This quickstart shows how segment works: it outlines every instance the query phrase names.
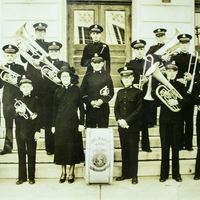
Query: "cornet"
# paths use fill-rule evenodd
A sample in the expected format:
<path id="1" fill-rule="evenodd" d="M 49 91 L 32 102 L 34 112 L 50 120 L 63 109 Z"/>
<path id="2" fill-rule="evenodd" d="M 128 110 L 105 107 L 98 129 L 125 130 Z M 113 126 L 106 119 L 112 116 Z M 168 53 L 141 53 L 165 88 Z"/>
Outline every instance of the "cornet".
<path id="1" fill-rule="evenodd" d="M 18 87 L 17 82 L 17 80 L 20 76 L 21 75 L 17 73 L 10 69 L 6 67 L 4 66 L 6 65 L 0 65 L 0 70 L 2 70 L 0 74 L 0 77 L 3 81 L 15 86 L 16 87 Z"/>
<path id="2" fill-rule="evenodd" d="M 23 117 L 25 117 L 23 118 L 27 120 L 28 119 L 34 120 L 37 116 L 37 113 L 34 113 L 26 106 L 27 105 L 20 100 L 17 100 L 16 98 L 14 99 L 15 101 L 14 105 L 15 109 L 22 107 L 20 108 L 22 108 L 26 111 L 22 113 L 19 112 L 19 115 Z"/>
<path id="3" fill-rule="evenodd" d="M 40 69 L 43 76 L 44 76 L 53 82 L 58 85 L 61 85 L 58 83 L 59 78 L 57 76 L 59 69 L 52 64 L 47 58 L 48 57 L 48 53 L 34 41 L 34 39 L 28 35 L 26 28 L 26 22 L 24 25 L 17 30 L 16 35 L 17 40 L 16 43 L 17 46 L 21 55 L 34 67 L 38 70 L 39 69 Z M 41 62 L 45 64 L 46 65 L 42 68 L 38 67 L 35 62 L 33 56 L 33 55 L 38 57 L 38 61 L 39 63 Z M 30 54 L 31 51 L 31 56 Z"/>
<path id="4" fill-rule="evenodd" d="M 156 79 L 164 85 L 161 85 L 156 88 L 156 94 L 161 101 L 172 111 L 174 112 L 178 112 L 182 109 L 177 105 L 175 105 L 171 106 L 169 102 L 170 99 L 174 99 L 175 100 L 179 99 L 183 99 L 183 98 L 180 93 L 176 90 L 164 76 L 160 71 L 159 68 L 159 62 L 155 62 L 148 70 L 147 69 L 146 76 L 150 76 L 151 75 Z"/>

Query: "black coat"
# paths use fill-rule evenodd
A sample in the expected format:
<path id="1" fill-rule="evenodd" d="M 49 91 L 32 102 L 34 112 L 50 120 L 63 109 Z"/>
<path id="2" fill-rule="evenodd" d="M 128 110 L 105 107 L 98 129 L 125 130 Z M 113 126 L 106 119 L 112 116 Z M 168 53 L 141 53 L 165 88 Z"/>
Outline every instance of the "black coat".
<path id="1" fill-rule="evenodd" d="M 6 117 L 8 115 L 13 115 L 15 113 L 14 108 L 14 98 L 16 98 L 20 93 L 20 89 L 15 86 L 3 81 L 3 80 L 0 79 L 0 88 L 4 87 L 3 88 L 3 95 L 2 99 L 4 110 L 4 116 Z M 13 64 L 6 64 L 5 66 L 9 68 L 13 71 L 17 73 L 17 74 L 24 75 L 26 73 L 23 66 L 15 63 L 11 63 Z"/>
<path id="2" fill-rule="evenodd" d="M 127 130 L 127 131 L 131 130 L 132 131 L 138 131 L 140 130 L 141 122 L 142 107 L 143 99 L 142 91 L 133 87 L 129 88 L 125 88 L 118 91 L 115 103 L 114 110 L 116 121 L 117 121 L 120 119 L 126 119 L 124 120 L 128 123 L 129 127 Z"/>
<path id="3" fill-rule="evenodd" d="M 110 53 L 109 46 L 106 44 L 101 42 L 98 42 L 94 43 L 90 43 L 86 45 L 83 51 L 83 54 L 81 60 L 81 66 L 83 67 L 87 67 L 87 72 L 88 72 L 92 71 L 91 60 L 95 53 L 99 54 L 97 55 L 104 58 L 103 59 L 106 61 L 106 70 L 109 74 L 110 72 Z"/>
<path id="4" fill-rule="evenodd" d="M 162 47 L 165 45 L 163 44 L 155 44 L 157 45 L 150 46 L 149 50 L 147 51 L 146 55 L 151 54 L 153 54 L 157 51 Z"/>
<path id="5" fill-rule="evenodd" d="M 55 127 L 56 131 L 55 132 L 55 156 L 54 160 L 56 164 L 62 164 L 60 165 L 70 164 L 70 165 L 78 163 L 84 160 L 83 150 L 82 137 L 80 132 L 78 132 L 78 124 L 84 124 L 84 108 L 83 106 L 79 88 L 73 85 L 68 88 L 60 87 L 56 90 L 55 95 L 54 105 Z M 80 112 L 80 119 L 77 112 L 79 108 Z"/>

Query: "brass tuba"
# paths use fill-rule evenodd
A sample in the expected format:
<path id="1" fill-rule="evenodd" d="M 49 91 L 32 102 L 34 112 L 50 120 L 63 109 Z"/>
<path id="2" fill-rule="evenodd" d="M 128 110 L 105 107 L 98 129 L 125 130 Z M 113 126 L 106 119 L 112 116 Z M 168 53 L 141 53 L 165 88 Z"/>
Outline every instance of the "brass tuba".
<path id="1" fill-rule="evenodd" d="M 17 108 L 21 107 L 26 111 L 18 114 L 21 116 L 25 118 L 23 119 L 29 119 L 33 120 L 37 117 L 37 113 L 34 113 L 26 106 L 27 105 L 20 100 L 17 100 L 15 97 L 14 101 L 15 99 L 15 103 L 14 106 L 16 110 Z"/>
<path id="2" fill-rule="evenodd" d="M 60 80 L 57 76 L 57 74 L 59 71 L 59 69 L 52 64 L 47 58 L 48 57 L 48 53 L 34 41 L 34 40 L 27 32 L 26 27 L 26 23 L 18 29 L 16 33 L 16 44 L 18 48 L 21 55 L 34 67 L 38 70 L 41 70 L 41 74 L 53 82 L 58 85 L 60 85 Z M 37 64 L 36 63 L 34 58 L 32 57 L 37 55 L 39 64 L 41 62 L 45 64 L 43 67 L 41 67 Z"/>
<path id="3" fill-rule="evenodd" d="M 158 62 L 156 62 L 147 70 L 146 75 L 147 77 L 151 75 L 156 79 L 164 85 L 161 85 L 156 88 L 156 94 L 161 101 L 172 111 L 174 112 L 178 112 L 182 109 L 178 106 L 180 105 L 175 105 L 171 106 L 169 102 L 170 99 L 175 99 L 173 100 L 181 99 L 183 98 L 180 93 L 176 90 L 164 76 L 160 71 L 159 68 L 160 63 Z"/>
<path id="4" fill-rule="evenodd" d="M 17 82 L 17 80 L 20 76 L 21 75 L 8 68 L 4 65 L 1 65 L 0 63 L 0 70 L 2 70 L 0 74 L 0 77 L 3 81 L 8 83 L 16 87 L 18 87 Z"/>

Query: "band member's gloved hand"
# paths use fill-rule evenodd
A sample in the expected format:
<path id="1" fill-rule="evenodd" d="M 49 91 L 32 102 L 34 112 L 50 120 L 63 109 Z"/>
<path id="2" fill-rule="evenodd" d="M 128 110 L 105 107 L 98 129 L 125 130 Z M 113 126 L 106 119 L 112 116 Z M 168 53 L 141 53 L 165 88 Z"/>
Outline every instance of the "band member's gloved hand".
<path id="1" fill-rule="evenodd" d="M 8 78 L 8 82 L 14 85 L 17 85 L 17 77 L 13 77 L 13 76 L 9 74 L 7 77 Z"/>
<path id="2" fill-rule="evenodd" d="M 169 105 L 172 106 L 178 105 L 178 101 L 174 99 L 169 99 L 168 102 Z"/>
<path id="3" fill-rule="evenodd" d="M 187 83 L 186 79 L 184 78 L 179 78 L 176 80 L 184 85 L 188 84 Z"/>
<path id="4" fill-rule="evenodd" d="M 166 61 L 170 61 L 171 57 L 169 54 L 165 54 L 161 56 L 162 60 Z"/>
<path id="5" fill-rule="evenodd" d="M 141 80 L 142 85 L 143 85 L 148 82 L 148 78 L 144 75 L 142 75 Z"/>
<path id="6" fill-rule="evenodd" d="M 96 102 L 96 106 L 99 107 L 103 104 L 103 100 L 102 99 L 98 99 Z"/>
<path id="7" fill-rule="evenodd" d="M 16 109 L 16 113 L 19 113 L 21 116 L 21 114 L 25 114 L 26 110 L 27 109 L 23 106 L 20 106 L 16 107 L 15 111 Z"/>
<path id="8" fill-rule="evenodd" d="M 98 105 L 97 100 L 92 100 L 91 103 L 92 107 L 95 108 L 100 108 Z"/>
<path id="9" fill-rule="evenodd" d="M 40 60 L 38 59 L 34 59 L 34 57 L 32 61 L 33 65 L 37 68 L 36 69 L 40 70 L 41 68 L 40 64 Z"/>
<path id="10" fill-rule="evenodd" d="M 119 126 L 123 128 L 127 128 L 128 130 L 129 126 L 125 120 L 123 119 L 121 119 L 119 120 L 118 121 Z"/>
<path id="11" fill-rule="evenodd" d="M 51 130 L 51 131 L 54 135 L 55 131 L 55 127 L 52 127 Z"/>
<path id="12" fill-rule="evenodd" d="M 187 82 L 188 81 L 192 80 L 192 76 L 191 73 L 186 72 L 185 74 L 184 72 L 184 78 Z"/>
<path id="13" fill-rule="evenodd" d="M 79 125 L 78 127 L 78 131 L 81 132 L 82 132 L 86 129 L 85 128 L 83 125 Z"/>
<path id="14" fill-rule="evenodd" d="M 34 137 L 35 141 L 39 141 L 37 140 L 40 139 L 41 135 L 41 133 L 37 131 L 37 133 L 36 131 Z"/>

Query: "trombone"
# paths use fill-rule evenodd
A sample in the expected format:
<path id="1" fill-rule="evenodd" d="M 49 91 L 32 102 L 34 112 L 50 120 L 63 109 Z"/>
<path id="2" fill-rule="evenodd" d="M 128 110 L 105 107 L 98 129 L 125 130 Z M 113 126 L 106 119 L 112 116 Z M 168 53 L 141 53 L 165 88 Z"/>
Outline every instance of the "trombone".
<path id="1" fill-rule="evenodd" d="M 34 120 L 37 116 L 37 113 L 33 113 L 26 105 L 26 104 L 22 102 L 22 101 L 15 98 L 14 100 L 15 100 L 14 106 L 16 110 L 18 108 L 22 108 L 26 111 L 24 112 L 19 112 L 19 115 L 23 117 L 27 120 L 28 119 Z"/>
<path id="2" fill-rule="evenodd" d="M 26 28 L 26 23 L 16 31 L 16 44 L 18 48 L 21 55 L 34 67 L 38 70 L 39 69 L 41 70 L 41 74 L 47 78 L 51 81 L 58 85 L 60 85 L 60 81 L 58 77 L 57 76 L 58 71 L 59 73 L 59 69 L 52 64 L 47 58 L 48 57 L 48 53 L 39 45 L 35 42 L 33 38 L 28 35 Z M 33 56 L 37 56 L 38 58 L 39 63 L 41 62 L 45 64 L 45 66 L 43 67 L 41 67 L 36 64 L 34 59 Z M 31 52 L 31 56 L 30 54 Z"/>

